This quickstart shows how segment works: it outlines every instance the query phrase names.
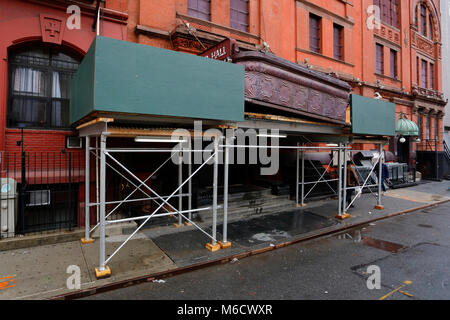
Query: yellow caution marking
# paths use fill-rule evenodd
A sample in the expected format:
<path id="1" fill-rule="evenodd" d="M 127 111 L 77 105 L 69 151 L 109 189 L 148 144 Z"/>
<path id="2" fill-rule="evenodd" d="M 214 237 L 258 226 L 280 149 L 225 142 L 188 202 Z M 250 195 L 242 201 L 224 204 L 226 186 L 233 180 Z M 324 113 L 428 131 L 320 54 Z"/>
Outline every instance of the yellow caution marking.
<path id="1" fill-rule="evenodd" d="M 413 282 L 408 280 L 403 282 L 404 284 L 397 288 L 393 290 L 384 296 L 379 299 L 380 300 L 384 300 L 396 292 L 400 291 L 402 289 L 407 285 L 411 285 L 412 283 Z"/>
<path id="2" fill-rule="evenodd" d="M 399 292 L 409 297 L 415 297 L 413 295 L 405 291 L 401 291 L 401 289 Z"/>

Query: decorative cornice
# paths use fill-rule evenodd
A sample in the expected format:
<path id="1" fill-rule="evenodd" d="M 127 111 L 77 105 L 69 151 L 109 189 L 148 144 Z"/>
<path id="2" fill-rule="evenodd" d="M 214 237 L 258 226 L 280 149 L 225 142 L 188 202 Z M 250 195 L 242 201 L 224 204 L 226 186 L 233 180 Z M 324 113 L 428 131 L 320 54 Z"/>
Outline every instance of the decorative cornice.
<path id="1" fill-rule="evenodd" d="M 382 24 L 380 29 L 374 29 L 374 36 L 380 40 L 385 41 L 395 47 L 399 49 L 403 48 L 402 47 L 401 42 L 401 35 L 400 31 L 393 28 L 394 27 L 387 26 L 384 24 Z"/>

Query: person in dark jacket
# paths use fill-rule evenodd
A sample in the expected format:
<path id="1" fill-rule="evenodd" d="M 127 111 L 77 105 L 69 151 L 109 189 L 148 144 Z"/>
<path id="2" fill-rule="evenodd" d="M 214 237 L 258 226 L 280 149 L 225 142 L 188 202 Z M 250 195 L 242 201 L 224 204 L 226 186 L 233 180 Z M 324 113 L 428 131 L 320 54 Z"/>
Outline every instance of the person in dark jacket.
<path id="1" fill-rule="evenodd" d="M 382 177 L 381 181 L 382 191 L 385 192 L 387 191 L 386 185 L 389 181 L 389 171 L 387 166 L 383 162 L 382 167 Z M 377 163 L 375 167 L 375 171 L 378 179 L 379 179 L 379 163 Z"/>
<path id="2" fill-rule="evenodd" d="M 351 161 L 347 162 L 347 187 L 348 187 L 352 188 L 346 191 L 346 200 L 347 206 L 352 202 L 353 194 L 354 196 L 355 188 L 356 186 L 360 186 L 360 182 L 357 175 L 355 170 L 353 167 Z M 354 208 L 354 205 L 350 206 Z"/>

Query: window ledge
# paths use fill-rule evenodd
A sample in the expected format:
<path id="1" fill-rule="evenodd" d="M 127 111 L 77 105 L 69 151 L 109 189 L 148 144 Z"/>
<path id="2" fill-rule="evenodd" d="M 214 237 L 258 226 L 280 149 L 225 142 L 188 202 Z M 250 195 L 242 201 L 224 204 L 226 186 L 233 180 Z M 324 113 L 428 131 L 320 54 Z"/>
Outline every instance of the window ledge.
<path id="1" fill-rule="evenodd" d="M 210 21 L 201 19 L 178 13 L 177 12 L 176 17 L 194 23 L 201 25 L 206 27 L 217 28 L 227 31 L 231 33 L 250 38 L 257 40 L 260 40 L 260 37 L 258 35 L 243 31 L 226 26 L 221 25 Z"/>
<path id="2" fill-rule="evenodd" d="M 354 64 L 349 63 L 345 61 L 336 59 L 332 57 L 326 56 L 320 53 L 317 53 L 312 51 L 299 48 L 296 48 L 296 51 L 304 53 L 313 55 L 327 59 L 333 61 L 337 63 L 343 64 L 352 67 L 354 67 Z"/>
<path id="3" fill-rule="evenodd" d="M 402 80 L 401 79 L 392 77 L 387 75 L 377 73 L 373 73 L 376 75 L 374 76 L 380 77 L 391 80 L 392 81 L 393 81 L 397 82 L 402 83 Z"/>

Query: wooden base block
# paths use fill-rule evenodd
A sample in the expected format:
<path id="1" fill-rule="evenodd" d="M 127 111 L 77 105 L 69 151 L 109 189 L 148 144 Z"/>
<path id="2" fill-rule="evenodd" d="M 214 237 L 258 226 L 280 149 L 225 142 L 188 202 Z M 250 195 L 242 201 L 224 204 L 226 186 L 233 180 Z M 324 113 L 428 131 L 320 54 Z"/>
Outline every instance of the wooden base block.
<path id="1" fill-rule="evenodd" d="M 206 245 L 206 249 L 207 249 L 212 252 L 215 252 L 220 250 L 221 248 L 220 244 L 218 243 L 214 245 L 210 243 L 207 243 Z"/>
<path id="2" fill-rule="evenodd" d="M 231 248 L 232 245 L 231 242 L 227 242 L 223 243 L 224 242 L 219 241 L 219 246 L 220 244 L 221 249 L 226 249 Z"/>
<path id="3" fill-rule="evenodd" d="M 379 210 L 383 210 L 386 208 L 382 205 L 378 205 L 374 207 L 376 208 L 374 209 Z"/>
<path id="4" fill-rule="evenodd" d="M 89 244 L 94 242 L 94 239 L 87 239 L 87 240 L 84 238 L 82 238 L 81 241 L 82 244 Z"/>
<path id="5" fill-rule="evenodd" d="M 176 223 L 172 225 L 176 228 L 181 228 L 185 226 L 182 224 L 180 224 Z"/>
<path id="6" fill-rule="evenodd" d="M 99 279 L 106 278 L 111 276 L 111 269 L 107 266 L 104 268 L 106 269 L 101 271 L 97 268 L 95 268 L 95 270 L 96 278 Z"/>
<path id="7" fill-rule="evenodd" d="M 350 218 L 351 216 L 352 215 L 348 214 L 344 213 L 346 214 L 338 215 L 335 217 L 340 220 L 345 220 Z"/>

